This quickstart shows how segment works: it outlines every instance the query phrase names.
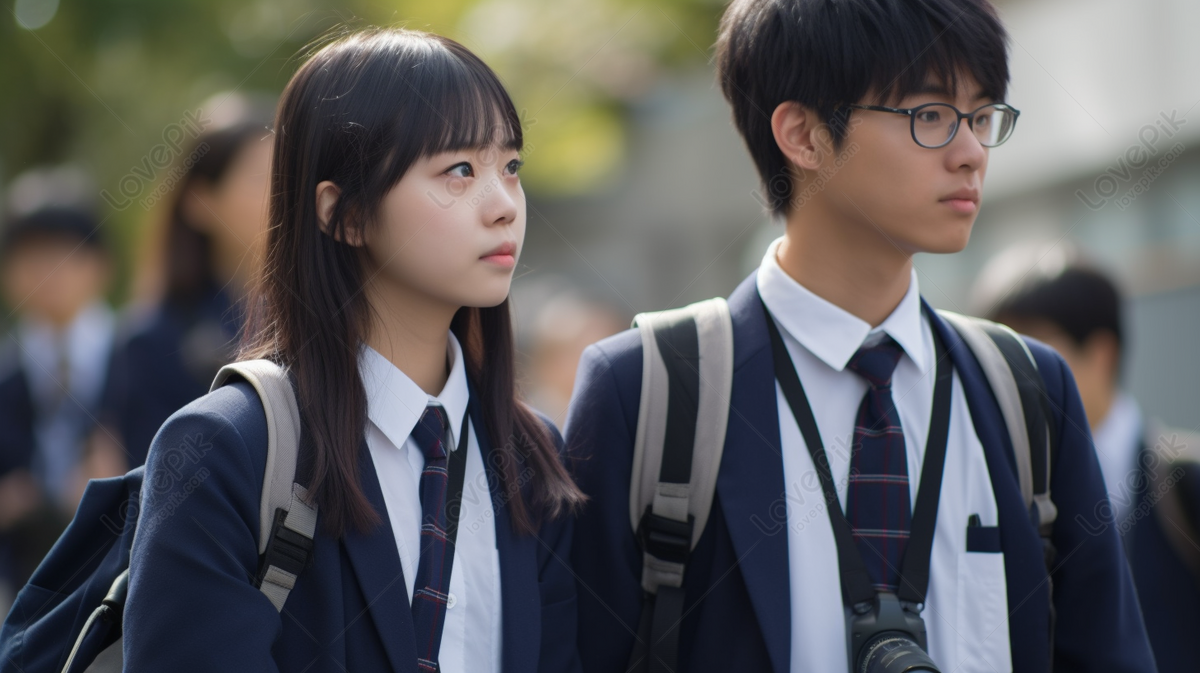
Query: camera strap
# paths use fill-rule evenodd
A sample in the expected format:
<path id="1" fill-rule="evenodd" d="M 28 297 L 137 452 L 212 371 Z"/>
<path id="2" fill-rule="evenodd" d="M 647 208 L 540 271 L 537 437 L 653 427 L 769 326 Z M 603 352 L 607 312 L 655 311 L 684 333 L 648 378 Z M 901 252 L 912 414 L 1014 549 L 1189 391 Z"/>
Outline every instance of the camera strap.
<path id="1" fill-rule="evenodd" d="M 930 561 L 948 441 L 953 368 L 939 334 L 933 329 L 936 369 L 932 413 L 916 502 L 912 515 L 909 541 L 902 561 L 898 599 L 904 602 L 923 605 L 928 590 Z M 828 461 L 812 410 L 791 358 L 770 312 L 764 304 L 771 343 L 776 377 L 804 439 L 819 478 L 836 545 L 844 605 L 851 607 L 876 600 L 876 593 L 840 503 Z"/>

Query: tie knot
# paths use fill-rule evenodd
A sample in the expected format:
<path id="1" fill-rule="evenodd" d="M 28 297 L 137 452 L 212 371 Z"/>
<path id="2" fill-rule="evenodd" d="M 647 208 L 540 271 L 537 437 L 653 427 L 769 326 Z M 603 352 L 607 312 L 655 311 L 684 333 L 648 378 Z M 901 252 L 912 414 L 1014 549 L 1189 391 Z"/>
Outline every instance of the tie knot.
<path id="1" fill-rule="evenodd" d="M 429 405 L 426 409 L 412 432 L 413 437 L 422 451 L 427 460 L 443 459 L 446 457 L 445 440 L 447 424 L 445 411 L 438 405 Z"/>
<path id="2" fill-rule="evenodd" d="M 852 357 L 846 367 L 863 377 L 872 388 L 883 388 L 890 385 L 893 372 L 903 352 L 899 344 L 889 335 L 884 335 L 883 339 L 875 345 L 861 347 Z"/>

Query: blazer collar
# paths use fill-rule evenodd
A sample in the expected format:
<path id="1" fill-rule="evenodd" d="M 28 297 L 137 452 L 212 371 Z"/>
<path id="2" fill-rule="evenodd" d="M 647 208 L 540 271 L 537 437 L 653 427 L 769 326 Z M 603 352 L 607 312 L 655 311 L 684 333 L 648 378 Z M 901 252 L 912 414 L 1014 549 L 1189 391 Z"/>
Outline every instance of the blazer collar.
<path id="1" fill-rule="evenodd" d="M 750 275 L 728 299 L 733 321 L 734 349 L 734 372 L 727 435 L 718 478 L 717 491 L 740 567 L 775 673 L 788 673 L 790 662 L 790 595 L 786 521 L 777 521 L 785 493 L 773 364 L 763 308 L 754 275 Z"/>
<path id="2" fill-rule="evenodd" d="M 519 535 L 515 532 L 507 504 L 509 498 L 502 488 L 498 467 L 502 462 L 488 435 L 480 403 L 472 384 L 469 408 L 471 420 L 485 462 L 494 515 L 496 544 L 499 555 L 502 608 L 502 670 L 508 672 L 536 670 L 540 648 L 541 624 L 537 553 L 538 539 L 536 535 Z"/>
<path id="3" fill-rule="evenodd" d="M 364 440 L 360 446 L 359 461 L 360 484 L 371 505 L 380 516 L 381 522 L 369 533 L 347 532 L 343 539 L 344 546 L 392 669 L 396 673 L 417 673 L 416 661 L 417 655 L 411 611 L 403 572 L 385 503 L 370 453 Z"/>

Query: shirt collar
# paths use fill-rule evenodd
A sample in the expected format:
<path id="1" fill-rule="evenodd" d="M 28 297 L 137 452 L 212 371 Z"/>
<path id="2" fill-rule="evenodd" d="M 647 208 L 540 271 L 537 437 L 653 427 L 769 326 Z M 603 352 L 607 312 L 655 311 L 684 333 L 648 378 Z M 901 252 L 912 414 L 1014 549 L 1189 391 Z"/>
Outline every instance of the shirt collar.
<path id="1" fill-rule="evenodd" d="M 450 450 L 457 448 L 458 433 L 467 410 L 469 394 L 462 350 L 457 338 L 451 333 L 448 339 L 447 353 L 452 365 L 446 384 L 438 395 L 429 395 L 385 357 L 369 346 L 363 344 L 359 359 L 360 372 L 368 400 L 368 419 L 397 447 L 403 447 L 427 406 L 431 404 L 441 405 L 449 418 Z"/>
<path id="2" fill-rule="evenodd" d="M 931 358 L 924 345 L 920 296 L 915 267 L 911 272 L 910 284 L 905 295 L 890 315 L 876 329 L 856 316 L 813 293 L 791 277 L 779 265 L 776 254 L 781 238 L 769 246 L 757 273 L 756 282 L 761 297 L 778 324 L 812 354 L 836 371 L 842 371 L 859 348 L 875 334 L 882 332 L 892 337 L 920 370 L 924 371 Z"/>

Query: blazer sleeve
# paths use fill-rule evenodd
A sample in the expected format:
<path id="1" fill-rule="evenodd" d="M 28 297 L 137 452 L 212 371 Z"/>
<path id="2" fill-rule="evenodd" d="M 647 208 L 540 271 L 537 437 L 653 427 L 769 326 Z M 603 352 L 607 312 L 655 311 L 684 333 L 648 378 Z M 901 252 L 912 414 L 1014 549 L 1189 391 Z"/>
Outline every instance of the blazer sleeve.
<path id="1" fill-rule="evenodd" d="M 252 583 L 257 570 L 258 508 L 265 458 L 266 431 L 260 402 L 250 386 L 240 384 L 221 388 L 169 417 L 154 439 L 147 460 L 137 531 L 131 553 L 129 594 L 124 616 L 124 654 L 126 670 L 192 672 L 225 671 L 277 672 L 270 648 L 281 633 L 281 618 L 269 601 Z M 263 455 L 252 460 L 251 448 Z"/>
<path id="2" fill-rule="evenodd" d="M 1115 522 L 1087 421 L 1072 373 L 1059 355 L 1037 341 L 1027 340 L 1044 378 L 1059 439 L 1058 453 L 1051 470 L 1051 497 L 1058 510 L 1052 539 L 1058 553 L 1051 578 L 1056 619 L 1054 629 L 1054 670 L 1064 673 L 1101 670 L 1125 673 L 1151 673 L 1156 670 L 1132 578 Z"/>
<path id="3" fill-rule="evenodd" d="M 566 425 L 567 452 L 577 479 L 588 500 L 577 520 L 572 555 L 579 593 L 579 652 L 588 673 L 626 671 L 638 627 L 642 604 L 641 575 L 642 561 L 629 517 L 629 491 L 641 371 L 640 343 L 636 332 L 627 332 L 587 348 L 582 357 Z"/>
<path id="4" fill-rule="evenodd" d="M 567 512 L 552 520 L 543 521 L 538 534 L 541 542 L 538 546 L 538 585 L 541 603 L 541 648 L 538 671 L 546 673 L 580 673 L 582 668 L 577 646 L 577 598 L 575 580 L 571 565 L 570 552 L 574 530 L 574 518 Z M 547 418 L 543 417 L 561 459 L 564 451 L 564 441 L 556 426 Z"/>

